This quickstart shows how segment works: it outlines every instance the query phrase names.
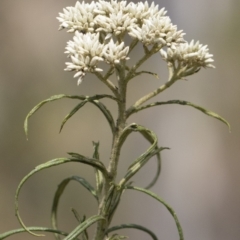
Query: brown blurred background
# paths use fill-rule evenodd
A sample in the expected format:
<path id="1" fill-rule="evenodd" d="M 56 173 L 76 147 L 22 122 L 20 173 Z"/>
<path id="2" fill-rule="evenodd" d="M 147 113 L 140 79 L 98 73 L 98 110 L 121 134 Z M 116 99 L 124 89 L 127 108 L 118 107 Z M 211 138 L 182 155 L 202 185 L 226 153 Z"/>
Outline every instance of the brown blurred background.
<path id="1" fill-rule="evenodd" d="M 162 155 L 163 161 L 162 175 L 153 190 L 170 204 L 176 211 L 182 224 L 186 240 L 233 240 L 240 239 L 240 187 L 240 129 L 239 125 L 240 113 L 240 95 L 239 62 L 240 46 L 239 15 L 240 1 L 236 0 L 171 0 L 158 0 L 160 7 L 165 7 L 174 24 L 187 33 L 186 40 L 194 39 L 208 45 L 215 60 L 216 70 L 202 70 L 194 76 L 189 77 L 187 81 L 179 81 L 155 100 L 181 99 L 190 101 L 214 111 L 225 117 L 231 124 L 232 130 L 231 134 L 225 125 L 189 107 L 169 105 L 147 110 L 132 117 L 128 122 L 136 122 L 154 130 L 158 134 L 160 145 L 171 147 L 170 151 L 164 151 Z M 44 0 L 0 0 L 0 157 L 0 233 L 20 226 L 14 214 L 14 194 L 20 180 L 37 165 L 53 158 L 65 156 L 68 151 L 78 152 L 88 156 L 92 155 L 92 141 L 100 141 L 101 160 L 107 164 L 111 142 L 111 135 L 105 119 L 95 107 L 88 104 L 67 123 L 61 134 L 58 134 L 60 124 L 65 115 L 78 103 L 73 100 L 61 100 L 46 105 L 34 116 L 30 119 L 28 142 L 23 131 L 23 121 L 30 109 L 39 102 L 53 95 L 62 93 L 91 95 L 110 92 L 95 77 L 88 75 L 79 87 L 72 74 L 62 71 L 67 57 L 63 54 L 66 43 L 72 36 L 63 31 L 59 33 L 56 17 L 63 7 L 75 4 L 73 0 L 64 1 Z M 20 212 L 26 224 L 30 226 L 50 226 L 50 211 L 53 194 L 62 179 L 74 175 L 80 175 L 94 184 L 94 174 L 90 167 L 73 164 L 67 164 L 37 174 L 24 186 L 20 195 Z M 135 192 L 126 192 L 112 224 L 129 223 L 137 223 L 149 227 L 162 239 L 178 239 L 174 221 L 165 208 L 150 198 Z M 77 223 L 71 211 L 72 207 L 78 210 L 81 217 L 85 213 L 88 217 L 96 213 L 97 205 L 88 192 L 74 182 L 69 185 L 60 201 L 59 226 L 62 230 L 69 231 L 75 227 Z M 145 65 L 145 69 L 156 72 L 161 76 L 159 80 L 147 75 L 132 81 L 129 86 L 129 105 L 164 82 L 167 76 L 166 65 L 156 56 Z M 123 148 L 118 179 L 120 179 L 127 167 L 148 145 L 139 135 L 135 134 L 130 136 Z M 155 172 L 156 163 L 153 158 L 145 168 L 134 177 L 135 185 L 143 187 L 151 180 Z M 134 230 L 118 231 L 127 235 L 132 239 L 150 239 L 148 236 Z M 9 238 L 20 240 L 35 239 L 27 234 L 21 234 Z M 115 105 L 109 101 L 104 101 L 116 115 Z M 47 234 L 46 239 L 53 239 L 52 234 Z M 131 57 L 131 61 L 138 58 L 137 54 Z"/>

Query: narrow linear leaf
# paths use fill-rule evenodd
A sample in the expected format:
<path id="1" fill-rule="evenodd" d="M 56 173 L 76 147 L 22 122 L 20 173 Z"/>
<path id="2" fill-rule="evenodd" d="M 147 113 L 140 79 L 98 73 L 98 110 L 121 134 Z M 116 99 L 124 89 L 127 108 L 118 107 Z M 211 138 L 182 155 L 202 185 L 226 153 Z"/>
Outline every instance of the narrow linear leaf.
<path id="1" fill-rule="evenodd" d="M 158 179 L 160 175 L 161 171 L 161 156 L 159 151 L 156 155 L 157 157 L 157 171 L 152 181 L 147 185 L 146 189 L 149 189 L 154 186 Z M 152 144 L 153 144 L 155 140 L 154 136 L 152 139 L 151 135 L 150 135 L 143 131 L 139 132 L 142 134 L 144 138 L 150 142 Z M 159 146 L 155 147 L 158 148 L 158 147 Z"/>
<path id="2" fill-rule="evenodd" d="M 73 208 L 71 209 L 74 215 L 78 222 L 79 223 L 81 223 L 82 222 L 79 214 L 76 209 Z M 85 215 L 84 216 L 85 218 Z"/>
<path id="3" fill-rule="evenodd" d="M 113 132 L 115 128 L 114 120 L 110 112 L 104 104 L 97 100 L 105 97 L 109 97 L 109 95 L 96 95 L 91 97 L 86 96 L 85 100 L 76 106 L 64 119 L 62 123 L 60 129 L 60 133 L 67 120 L 68 120 L 81 108 L 88 102 L 92 103 L 93 104 L 99 108 L 104 115 L 108 122 L 112 131 Z"/>
<path id="4" fill-rule="evenodd" d="M 125 189 L 127 189 L 139 191 L 144 193 L 150 196 L 158 201 L 164 205 L 173 217 L 175 221 L 177 228 L 180 240 L 184 240 L 182 228 L 179 221 L 177 216 L 175 212 L 170 205 L 169 205 L 161 198 L 154 193 L 148 190 L 141 188 L 133 186 L 125 186 Z"/>
<path id="5" fill-rule="evenodd" d="M 160 150 L 157 154 L 156 152 L 157 160 L 157 165 L 156 169 L 157 169 L 156 173 L 153 179 L 145 188 L 145 189 L 149 189 L 153 187 L 156 183 L 158 180 L 160 176 L 161 170 L 161 157 Z M 167 147 L 166 149 L 168 149 Z"/>
<path id="6" fill-rule="evenodd" d="M 148 153 L 146 153 L 146 152 L 139 157 L 135 160 L 133 165 L 129 168 L 123 179 L 121 180 L 119 184 L 121 187 L 123 186 L 137 173 L 150 159 L 161 151 L 170 148 L 164 147 L 160 147 L 162 148 L 158 148 Z"/>
<path id="7" fill-rule="evenodd" d="M 69 235 L 68 234 L 68 233 L 58 230 L 49 228 L 41 227 L 29 227 L 27 228 L 31 231 L 33 231 L 48 232 L 55 233 L 65 236 Z M 18 229 L 17 229 L 6 232 L 2 234 L 0 234 L 0 240 L 2 240 L 15 234 L 26 232 L 26 229 L 22 228 Z"/>
<path id="8" fill-rule="evenodd" d="M 82 240 L 88 240 L 89 238 L 88 233 L 86 228 L 82 233 Z M 84 215 L 81 221 L 82 224 L 86 219 L 86 216 Z"/>
<path id="9" fill-rule="evenodd" d="M 159 79 L 159 77 L 157 73 L 155 73 L 147 71 L 139 71 L 141 72 L 136 72 L 134 77 L 135 77 L 142 74 L 149 74 L 153 76 L 157 79 Z"/>
<path id="10" fill-rule="evenodd" d="M 99 100 L 95 100 L 90 102 L 92 103 L 100 109 L 100 110 L 103 114 L 107 120 L 111 129 L 112 133 L 116 132 L 115 131 L 115 125 L 114 120 L 111 113 L 104 104 L 98 101 Z"/>
<path id="11" fill-rule="evenodd" d="M 117 234 L 113 234 L 112 236 L 106 239 L 107 240 L 119 240 L 126 239 L 129 237 L 125 236 L 122 236 Z"/>
<path id="12" fill-rule="evenodd" d="M 62 123 L 60 127 L 60 131 L 58 132 L 61 132 L 63 127 L 64 127 L 65 124 L 77 111 L 84 106 L 87 102 L 88 101 L 84 100 L 75 107 L 74 108 L 69 114 L 65 116 L 64 121 L 63 119 Z"/>
<path id="13" fill-rule="evenodd" d="M 137 132 L 141 133 L 144 137 L 146 139 L 151 143 L 151 146 L 142 154 L 130 165 L 126 174 L 122 180 L 120 182 L 121 187 L 146 164 L 149 159 L 155 155 L 157 155 L 159 161 L 160 161 L 160 157 L 159 152 L 166 148 L 158 148 L 157 143 L 158 145 L 158 140 L 156 134 L 143 126 L 133 123 L 128 126 L 124 129 L 119 141 L 121 142 L 119 143 L 120 147 L 121 147 L 123 143 L 131 132 Z M 160 173 L 160 169 L 161 165 L 160 163 L 157 170 L 157 174 L 154 179 L 150 184 L 150 188 L 156 181 Z"/>
<path id="14" fill-rule="evenodd" d="M 158 240 L 157 236 L 150 230 L 147 228 L 143 226 L 135 224 L 120 224 L 122 225 L 114 226 L 112 227 L 107 230 L 107 234 L 114 231 L 127 228 L 131 228 L 140 230 L 148 234 L 152 237 L 153 240 Z"/>
<path id="15" fill-rule="evenodd" d="M 113 183 L 112 183 L 107 195 L 104 202 L 103 207 L 104 205 L 103 212 L 108 213 L 108 221 L 110 222 L 117 207 L 120 201 L 121 196 L 123 192 L 123 188 L 120 187 L 120 186 Z"/>
<path id="16" fill-rule="evenodd" d="M 35 236 L 41 236 L 43 235 L 36 234 L 34 233 L 26 227 L 21 218 L 19 213 L 18 200 L 20 191 L 23 185 L 31 176 L 40 171 L 44 169 L 63 164 L 71 162 L 75 162 L 82 163 L 93 166 L 93 167 L 97 168 L 102 171 L 103 171 L 106 175 L 107 171 L 104 166 L 101 162 L 93 159 L 90 159 L 86 157 L 79 155 L 79 157 L 77 158 L 59 158 L 51 160 L 45 163 L 39 165 L 22 179 L 16 191 L 15 198 L 15 212 L 18 219 L 20 223 L 25 230 L 31 234 Z"/>
<path id="17" fill-rule="evenodd" d="M 50 102 L 65 98 L 74 99 L 82 100 L 83 101 L 87 99 L 91 100 L 89 101 L 98 100 L 104 98 L 108 98 L 117 101 L 117 100 L 114 96 L 105 94 L 92 96 L 92 97 L 81 95 L 72 95 L 58 94 L 60 95 L 55 95 L 43 101 L 42 101 L 38 104 L 30 111 L 25 119 L 24 124 L 24 130 L 27 137 L 28 135 L 28 121 L 31 116 L 40 108 L 45 104 L 49 102 Z"/>
<path id="18" fill-rule="evenodd" d="M 79 223 L 83 223 L 86 219 L 86 216 L 84 215 L 81 220 L 79 213 L 78 215 L 78 212 L 74 209 L 72 209 L 73 212 L 75 217 Z M 82 239 L 80 240 L 88 240 L 89 239 L 88 234 L 86 228 L 82 233 L 82 235 L 81 233 Z"/>
<path id="19" fill-rule="evenodd" d="M 56 95 L 52 96 L 49 98 L 43 101 L 42 101 L 38 104 L 30 111 L 25 119 L 24 124 L 24 130 L 27 137 L 28 135 L 28 121 L 31 116 L 39 109 L 44 105 L 49 102 L 55 101 L 60 99 L 65 98 L 76 99 L 83 100 L 87 97 L 83 96 L 74 96 L 62 94 L 58 94 L 60 95 Z"/>
<path id="20" fill-rule="evenodd" d="M 139 111 L 152 107 L 157 106 L 169 104 L 176 104 L 190 106 L 198 110 L 199 110 L 205 114 L 211 117 L 215 118 L 219 120 L 228 126 L 229 130 L 230 133 L 231 131 L 231 127 L 228 121 L 226 120 L 216 113 L 212 111 L 206 109 L 202 107 L 187 101 L 181 100 L 168 100 L 170 101 L 161 102 L 157 102 L 153 103 L 143 106 L 136 108 L 132 111 L 130 112 L 128 116 Z"/>
<path id="21" fill-rule="evenodd" d="M 95 168 L 101 171 L 104 177 L 107 177 L 108 175 L 108 173 L 104 165 L 101 161 L 98 160 L 93 158 L 89 158 L 79 154 L 78 153 L 68 152 L 68 154 L 78 161 L 83 163 L 86 164 L 90 165 Z"/>
<path id="22" fill-rule="evenodd" d="M 79 183 L 89 191 L 96 199 L 98 202 L 98 197 L 95 190 L 88 181 L 81 177 L 77 176 L 73 176 L 63 180 L 59 185 L 56 192 L 55 193 L 52 206 L 51 215 L 51 220 L 53 229 L 58 229 L 57 222 L 57 216 L 58 206 L 60 199 L 60 198 L 69 182 L 73 180 L 78 182 Z M 60 239 L 58 235 L 56 233 L 56 238 L 59 239 Z"/>
<path id="23" fill-rule="evenodd" d="M 74 239 L 86 229 L 90 226 L 96 222 L 100 220 L 104 220 L 105 218 L 103 216 L 97 215 L 95 215 L 89 218 L 78 226 L 65 238 L 62 240 L 72 240 Z"/>

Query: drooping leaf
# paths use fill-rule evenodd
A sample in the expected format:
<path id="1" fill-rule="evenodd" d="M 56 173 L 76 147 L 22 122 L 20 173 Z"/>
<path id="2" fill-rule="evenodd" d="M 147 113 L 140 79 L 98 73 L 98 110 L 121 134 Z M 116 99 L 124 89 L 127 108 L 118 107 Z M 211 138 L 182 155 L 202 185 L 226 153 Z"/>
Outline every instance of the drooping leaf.
<path id="1" fill-rule="evenodd" d="M 68 233 L 58 230 L 49 228 L 41 227 L 29 227 L 27 228 L 31 231 L 33 231 L 48 232 L 55 233 L 65 236 L 69 235 L 68 234 Z M 22 233 L 26 232 L 26 229 L 24 228 L 19 228 L 21 229 L 17 229 L 6 232 L 2 234 L 0 234 L 0 240 L 2 240 L 15 234 Z"/>
<path id="2" fill-rule="evenodd" d="M 91 97 L 86 97 L 86 99 L 75 107 L 74 108 L 64 119 L 62 123 L 60 128 L 60 132 L 67 121 L 81 108 L 88 102 L 92 103 L 93 104 L 98 107 L 101 112 L 102 112 L 109 124 L 112 132 L 114 131 L 115 127 L 114 119 L 113 118 L 110 112 L 105 105 L 97 100 L 98 99 L 100 99 L 100 96 L 102 97 L 106 95 L 96 95 Z"/>
<path id="3" fill-rule="evenodd" d="M 145 189 L 149 189 L 153 187 L 159 178 L 160 177 L 161 169 L 161 155 L 159 151 L 156 155 L 157 157 L 157 166 L 156 168 L 157 170 L 155 175 L 151 182 L 145 187 Z M 166 149 L 168 149 L 167 147 Z"/>
<path id="4" fill-rule="evenodd" d="M 160 152 L 159 152 L 156 154 L 157 158 L 157 171 L 153 179 L 153 180 L 144 188 L 149 189 L 154 186 L 158 179 L 160 175 L 161 171 L 161 159 Z M 147 133 L 149 132 L 141 131 L 140 132 L 146 140 L 147 140 L 152 144 L 154 144 L 155 138 L 155 137 L 150 134 Z M 158 148 L 158 147 L 159 146 L 155 147 Z"/>
<path id="5" fill-rule="evenodd" d="M 86 229 L 90 226 L 96 222 L 100 220 L 104 220 L 105 218 L 103 216 L 97 215 L 95 215 L 91 217 L 86 220 L 75 228 L 68 236 L 63 239 L 64 240 L 73 240 L 79 235 Z"/>
<path id="6" fill-rule="evenodd" d="M 81 177 L 77 176 L 73 176 L 63 180 L 58 186 L 57 190 L 55 193 L 52 206 L 51 215 L 51 220 L 53 229 L 58 229 L 57 222 L 57 216 L 58 206 L 60 199 L 60 198 L 69 182 L 73 180 L 78 182 L 79 183 L 89 191 L 96 199 L 98 202 L 98 197 L 95 190 L 88 181 Z M 59 239 L 60 239 L 58 235 L 56 233 L 56 238 Z"/>
<path id="7" fill-rule="evenodd" d="M 144 127 L 145 126 L 138 125 L 134 123 L 135 124 L 131 124 L 124 129 L 122 134 L 120 137 L 119 143 L 120 147 L 121 147 L 123 143 L 131 132 L 138 132 L 142 134 L 151 144 L 151 145 L 147 150 L 147 151 L 140 155 L 129 167 L 127 172 L 124 177 L 120 182 L 121 187 L 122 186 L 134 175 L 145 165 L 150 158 L 157 154 L 161 151 L 167 148 L 158 148 L 157 143 L 158 143 L 156 134 L 150 130 Z M 155 176 L 154 180 L 154 182 L 156 178 Z M 160 171 L 159 169 L 157 172 Z"/>
<path id="8" fill-rule="evenodd" d="M 113 234 L 112 236 L 107 238 L 107 240 L 119 240 L 126 239 L 129 237 L 125 236 L 122 236 L 117 234 Z"/>
<path id="9" fill-rule="evenodd" d="M 90 165 L 97 169 L 101 171 L 104 177 L 107 177 L 108 173 L 104 165 L 101 161 L 98 160 L 93 158 L 89 158 L 79 154 L 78 153 L 68 152 L 68 154 L 78 161 L 82 162 L 82 163 Z"/>
<path id="10" fill-rule="evenodd" d="M 84 106 L 87 102 L 88 101 L 84 100 L 75 107 L 74 108 L 69 114 L 65 116 L 64 121 L 63 119 L 62 123 L 60 127 L 60 131 L 59 131 L 60 133 L 62 129 L 65 124 L 78 110 Z"/>
<path id="11" fill-rule="evenodd" d="M 112 227 L 107 230 L 107 234 L 108 233 L 118 230 L 127 228 L 131 228 L 140 230 L 144 232 L 145 232 L 151 236 L 153 240 L 158 240 L 157 236 L 150 230 L 147 228 L 143 226 L 135 224 L 120 224 L 122 225 L 114 226 Z"/>
<path id="12" fill-rule="evenodd" d="M 43 236 L 34 233 L 27 228 L 23 222 L 21 218 L 19 213 L 18 200 L 19 194 L 21 189 L 23 185 L 31 176 L 40 171 L 44 169 L 48 168 L 62 164 L 72 162 L 77 162 L 86 164 L 98 169 L 104 173 L 104 175 L 107 174 L 107 171 L 103 164 L 99 161 L 85 157 L 81 155 L 78 155 L 78 157 L 68 158 L 59 158 L 51 160 L 45 163 L 39 165 L 22 179 L 16 191 L 15 198 L 15 209 L 16 215 L 20 223 L 25 230 L 31 234 L 35 236 Z"/>
<path id="13" fill-rule="evenodd" d="M 226 120 L 219 115 L 212 111 L 206 109 L 202 107 L 187 101 L 181 100 L 168 100 L 170 101 L 161 102 L 157 102 L 138 107 L 132 110 L 128 113 L 128 117 L 134 113 L 135 113 L 142 110 L 152 107 L 157 106 L 169 104 L 177 104 L 181 105 L 190 106 L 198 110 L 211 117 L 215 118 L 219 120 L 228 126 L 230 132 L 231 130 L 231 129 L 230 125 L 227 120 Z"/>
<path id="14" fill-rule="evenodd" d="M 24 124 L 24 130 L 27 137 L 28 135 L 28 121 L 31 116 L 39 109 L 44 105 L 49 102 L 55 101 L 60 99 L 67 98 L 83 100 L 87 97 L 83 96 L 73 96 L 62 94 L 58 94 L 60 95 L 55 95 L 43 101 L 42 101 L 38 104 L 30 111 L 25 119 Z"/>
<path id="15" fill-rule="evenodd" d="M 115 125 L 114 120 L 111 113 L 106 107 L 105 105 L 97 100 L 93 100 L 95 101 L 90 101 L 101 110 L 108 122 L 112 132 L 113 134 L 115 131 Z"/>
<path id="16" fill-rule="evenodd" d="M 127 189 L 139 191 L 144 193 L 150 196 L 158 201 L 165 206 L 170 213 L 173 217 L 175 221 L 177 228 L 180 240 L 184 240 L 182 228 L 179 221 L 177 216 L 175 212 L 169 204 L 168 204 L 161 198 L 154 193 L 146 189 L 141 188 L 133 186 L 125 186 L 125 189 Z"/>
<path id="17" fill-rule="evenodd" d="M 58 94 L 60 95 L 55 95 L 43 101 L 42 101 L 38 104 L 30 111 L 25 119 L 24 124 L 24 130 L 27 137 L 28 135 L 28 121 L 31 116 L 39 109 L 44 105 L 49 102 L 50 102 L 65 98 L 81 100 L 83 101 L 85 100 L 90 101 L 90 102 L 94 100 L 98 100 L 104 98 L 108 98 L 117 101 L 117 100 L 114 96 L 105 94 L 92 96 L 92 97 L 81 95 L 72 95 Z"/>

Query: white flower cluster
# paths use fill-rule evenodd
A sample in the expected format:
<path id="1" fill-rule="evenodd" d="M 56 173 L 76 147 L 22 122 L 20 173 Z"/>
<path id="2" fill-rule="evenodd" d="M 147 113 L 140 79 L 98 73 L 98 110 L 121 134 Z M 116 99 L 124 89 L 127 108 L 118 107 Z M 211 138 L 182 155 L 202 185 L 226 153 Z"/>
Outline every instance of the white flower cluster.
<path id="1" fill-rule="evenodd" d="M 74 7 L 68 7 L 62 11 L 64 13 L 59 13 L 59 17 L 57 18 L 60 22 L 60 29 L 68 28 L 68 32 L 73 32 L 77 30 L 84 33 L 89 32 L 100 32 L 104 35 L 109 34 L 113 34 L 116 36 L 127 33 L 131 36 L 138 39 L 147 45 L 158 42 L 162 45 L 170 44 L 172 42 L 181 43 L 179 42 L 184 42 L 182 31 L 177 31 L 176 26 L 172 25 L 170 18 L 165 16 L 166 12 L 163 7 L 159 12 L 158 6 L 153 3 L 149 6 L 148 2 L 143 3 L 141 2 L 136 4 L 132 2 L 127 5 L 127 1 L 119 1 L 113 0 L 109 1 L 99 0 L 98 2 L 84 3 L 77 2 Z"/>
<path id="2" fill-rule="evenodd" d="M 67 64 L 66 71 L 78 71 L 74 76 L 79 78 L 80 83 L 86 72 L 96 72 L 102 70 L 96 66 L 101 60 L 109 64 L 118 64 L 122 61 L 128 60 L 129 47 L 124 47 L 124 36 L 127 34 L 133 38 L 141 42 L 146 46 L 153 46 L 159 50 L 164 47 L 168 48 L 167 52 L 161 50 L 161 54 L 165 60 L 170 61 L 178 59 L 184 59 L 185 63 L 194 65 L 196 61 L 199 66 L 212 67 L 210 60 L 212 55 L 208 54 L 208 49 L 197 43 L 196 45 L 190 44 L 185 44 L 184 35 L 183 31 L 178 31 L 176 25 L 172 24 L 170 18 L 166 16 L 166 12 L 164 8 L 158 10 L 158 5 L 145 3 L 136 3 L 124 1 L 110 0 L 111 1 L 100 0 L 96 2 L 86 3 L 77 1 L 74 7 L 68 7 L 63 9 L 63 13 L 59 13 L 58 19 L 60 23 L 60 29 L 67 29 L 68 32 L 75 33 L 73 41 L 69 41 L 66 48 L 66 52 L 73 62 Z"/>
<path id="3" fill-rule="evenodd" d="M 106 44 L 101 44 L 99 40 L 99 33 L 96 34 L 92 33 L 88 33 L 84 34 L 80 32 L 76 31 L 72 41 L 68 41 L 65 54 L 66 52 L 73 62 L 67 62 L 66 64 L 67 66 L 65 70 L 68 71 L 78 71 L 73 77 L 78 77 L 78 84 L 80 84 L 86 72 L 99 72 L 103 69 L 96 67 L 100 61 L 105 61 L 111 64 L 117 64 L 123 59 L 129 59 L 127 56 L 129 47 L 124 47 L 124 41 L 120 44 L 115 44 L 112 39 Z"/>
<path id="4" fill-rule="evenodd" d="M 198 40 L 195 44 L 193 39 L 190 43 L 185 43 L 181 44 L 175 49 L 168 48 L 167 51 L 161 49 L 160 52 L 161 55 L 164 60 L 173 64 L 173 66 L 177 67 L 179 69 L 184 68 L 183 76 L 191 75 L 192 74 L 197 71 L 202 67 L 215 68 L 212 64 L 214 60 L 212 59 L 213 55 L 209 54 L 209 50 L 207 46 L 208 45 L 203 45 L 198 42 Z"/>

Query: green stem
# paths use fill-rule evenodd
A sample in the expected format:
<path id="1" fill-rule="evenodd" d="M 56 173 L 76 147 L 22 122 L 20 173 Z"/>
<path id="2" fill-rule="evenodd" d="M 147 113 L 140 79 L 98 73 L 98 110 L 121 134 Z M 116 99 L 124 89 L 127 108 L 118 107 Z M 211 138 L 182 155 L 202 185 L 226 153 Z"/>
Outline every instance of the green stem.
<path id="1" fill-rule="evenodd" d="M 103 240 L 106 234 L 107 229 L 110 224 L 114 210 L 111 214 L 108 210 L 109 199 L 109 195 L 111 199 L 111 191 L 113 191 L 113 196 L 116 196 L 115 188 L 111 187 L 114 182 L 117 175 L 117 168 L 119 160 L 120 153 L 121 147 L 120 141 L 120 137 L 126 124 L 126 96 L 127 84 L 125 74 L 125 68 L 124 63 L 115 66 L 115 71 L 117 76 L 118 86 L 118 95 L 116 96 L 118 99 L 118 116 L 115 130 L 113 134 L 112 148 L 110 156 L 110 160 L 108 168 L 108 177 L 104 185 L 103 196 L 100 203 L 99 207 L 98 214 L 103 216 L 107 220 L 100 220 L 98 223 L 96 232 L 93 240 Z M 111 203 L 110 206 L 118 204 L 120 198 L 117 198 L 116 202 Z"/>
<path id="2" fill-rule="evenodd" d="M 157 45 L 154 45 L 150 51 L 145 52 L 145 55 L 130 69 L 126 77 L 126 81 L 128 82 L 130 80 L 134 77 L 136 76 L 136 70 L 147 60 L 153 55 L 158 52 L 161 48 L 162 47 L 157 47 Z"/>
<path id="3" fill-rule="evenodd" d="M 170 80 L 152 92 L 149 93 L 138 100 L 136 101 L 134 105 L 133 105 L 128 109 L 126 114 L 128 118 L 140 105 L 141 105 L 150 99 L 154 97 L 168 88 L 174 83 L 175 83 L 178 78 L 175 77 L 175 75 L 173 75 Z"/>
<path id="4" fill-rule="evenodd" d="M 109 71 L 106 76 L 107 77 L 103 77 L 99 72 L 94 72 L 95 75 L 106 85 L 107 85 L 110 90 L 114 93 L 115 97 L 117 97 L 118 99 L 119 95 L 118 90 L 116 86 L 107 78 L 109 73 L 110 76 L 111 74 L 111 72 Z"/>

